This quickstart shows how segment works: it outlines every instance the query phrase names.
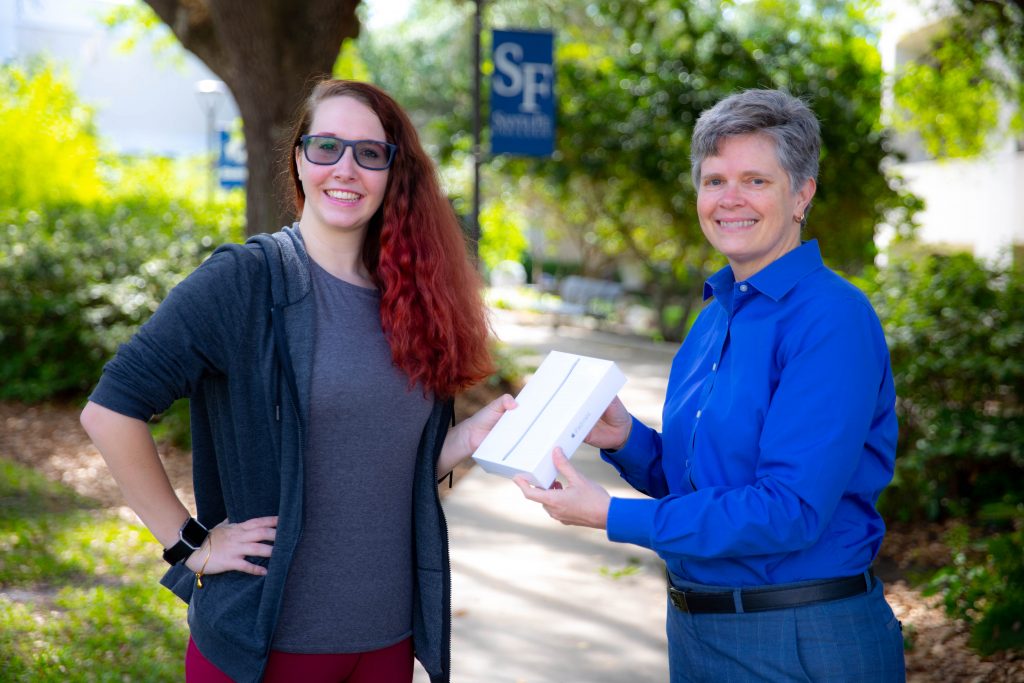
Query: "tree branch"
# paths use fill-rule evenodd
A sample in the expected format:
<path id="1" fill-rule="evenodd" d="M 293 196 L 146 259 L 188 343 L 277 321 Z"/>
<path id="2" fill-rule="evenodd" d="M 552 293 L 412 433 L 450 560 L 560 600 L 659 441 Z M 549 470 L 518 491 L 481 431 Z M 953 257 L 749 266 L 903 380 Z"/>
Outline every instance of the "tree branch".
<path id="1" fill-rule="evenodd" d="M 169 27 L 185 48 L 194 54 L 222 79 L 226 80 L 222 68 L 225 61 L 224 49 L 215 32 L 211 17 L 211 0 L 144 0 L 164 23 Z"/>

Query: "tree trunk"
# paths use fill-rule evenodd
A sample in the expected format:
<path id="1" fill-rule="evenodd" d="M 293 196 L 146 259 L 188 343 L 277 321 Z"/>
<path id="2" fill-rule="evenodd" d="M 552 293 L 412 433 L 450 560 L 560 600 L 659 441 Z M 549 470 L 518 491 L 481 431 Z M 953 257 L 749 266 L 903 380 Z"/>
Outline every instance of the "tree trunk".
<path id="1" fill-rule="evenodd" d="M 280 164 L 287 142 L 288 127 L 299 105 L 318 78 L 330 75 L 344 39 L 358 36 L 359 24 L 355 11 L 360 0 L 259 0 L 145 0 L 163 22 L 167 24 L 185 47 L 205 63 L 224 82 L 236 101 L 242 118 L 247 152 L 247 185 L 246 230 L 248 234 L 272 231 L 295 219 L 290 195 L 280 182 L 287 181 Z"/>

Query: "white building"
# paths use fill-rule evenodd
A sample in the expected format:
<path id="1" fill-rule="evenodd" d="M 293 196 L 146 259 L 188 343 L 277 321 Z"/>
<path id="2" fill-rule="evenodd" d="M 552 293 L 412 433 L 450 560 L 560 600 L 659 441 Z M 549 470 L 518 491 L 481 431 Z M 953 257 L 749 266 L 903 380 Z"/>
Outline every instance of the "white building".
<path id="1" fill-rule="evenodd" d="M 106 27 L 101 19 L 116 6 L 126 4 L 126 0 L 0 0 L 0 63 L 35 55 L 47 55 L 68 71 L 81 100 L 95 109 L 98 130 L 107 148 L 124 153 L 148 153 L 175 156 L 205 153 L 210 142 L 206 107 L 213 107 L 214 127 L 229 127 L 239 114 L 230 94 L 199 95 L 197 83 L 217 78 L 199 60 L 176 44 L 162 51 L 154 51 L 151 41 L 143 40 L 129 54 L 123 50 L 124 32 Z"/>
<path id="2" fill-rule="evenodd" d="M 905 135 L 900 141 L 900 147 L 907 155 L 907 161 L 895 167 L 908 180 L 910 189 L 926 202 L 925 211 L 917 217 L 922 226 L 918 237 L 923 241 L 967 250 L 989 261 L 1024 263 L 1024 137 L 1001 135 L 983 157 L 975 159 L 931 159 L 911 137 Z M 883 68 L 887 74 L 892 74 L 904 64 L 919 57 L 929 49 L 932 36 L 942 27 L 944 13 L 939 0 L 886 0 L 882 5 L 889 18 L 883 27 L 880 43 Z"/>

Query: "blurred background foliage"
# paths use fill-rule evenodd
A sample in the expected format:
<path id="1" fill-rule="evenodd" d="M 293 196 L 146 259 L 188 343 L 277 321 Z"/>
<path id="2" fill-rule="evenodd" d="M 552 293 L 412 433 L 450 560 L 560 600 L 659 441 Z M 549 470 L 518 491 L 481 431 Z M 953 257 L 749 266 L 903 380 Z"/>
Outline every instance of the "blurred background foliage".
<path id="1" fill-rule="evenodd" d="M 881 169 L 895 158 L 889 150 L 890 133 L 880 125 L 882 72 L 876 45 L 878 18 L 869 2 L 774 0 L 718 3 L 664 0 L 630 4 L 609 0 L 574 2 L 497 0 L 487 6 L 492 25 L 558 27 L 557 150 L 551 159 L 530 160 L 505 156 L 490 159 L 483 177 L 489 200 L 507 201 L 509 191 L 518 196 L 523 225 L 543 227 L 549 245 L 564 241 L 577 245 L 584 275 L 618 279 L 617 268 L 627 261 L 643 274 L 636 295 L 656 310 L 662 339 L 680 340 L 691 312 L 700 305 L 703 279 L 724 262 L 706 246 L 695 216 L 695 192 L 690 178 L 689 139 L 699 113 L 728 94 L 751 87 L 781 87 L 807 100 L 822 120 L 824 142 L 819 189 L 806 236 L 821 237 L 824 256 L 836 267 L 855 272 L 875 258 L 875 228 L 884 222 L 900 234 L 911 235 L 920 201 L 905 190 L 902 179 Z M 378 82 L 422 116 L 427 137 L 442 160 L 463 166 L 471 148 L 471 106 L 469 73 L 442 68 L 445 63 L 471 63 L 470 3 L 463 4 L 463 13 L 444 13 L 438 4 L 419 2 L 403 30 L 364 37 L 357 45 L 361 57 Z M 470 177 L 467 173 L 452 189 L 457 206 L 466 209 Z M 410 69 L 386 68 L 399 60 Z"/>
<path id="2" fill-rule="evenodd" d="M 0 127 L 7 147 L 15 152 L 0 156 L 0 398 L 28 401 L 81 397 L 95 382 L 102 364 L 156 308 L 169 289 L 204 259 L 218 244 L 242 237 L 242 199 L 238 193 L 223 193 L 211 201 L 204 199 L 201 165 L 158 158 L 121 158 L 103 153 L 87 108 L 79 102 L 67 79 L 56 66 L 39 61 L 27 66 L 11 65 L 0 67 L 0 83 L 4 89 L 0 105 Z"/>
<path id="3" fill-rule="evenodd" d="M 484 162 L 481 259 L 485 269 L 510 260 L 616 280 L 628 264 L 640 274 L 633 296 L 656 311 L 657 337 L 680 340 L 700 301 L 701 283 L 724 262 L 707 245 L 696 222 L 688 142 L 698 114 L 721 97 L 747 87 L 782 87 L 807 99 L 822 120 L 824 141 L 819 188 L 806 236 L 819 238 L 828 263 L 849 274 L 872 298 L 887 332 L 899 398 L 900 438 L 896 477 L 879 504 L 888 520 L 916 523 L 957 519 L 963 523 L 949 540 L 956 561 L 929 581 L 952 613 L 972 624 L 979 649 L 1022 647 L 1024 508 L 1024 279 L 1023 272 L 913 246 L 914 216 L 922 205 L 887 168 L 896 158 L 880 113 L 882 74 L 875 45 L 878 22 L 872 2 L 761 0 L 746 2 L 494 0 L 488 4 L 490 26 L 558 27 L 558 139 L 552 159 L 491 158 Z M 112 353 L 157 306 L 169 289 L 221 243 L 244 238 L 244 199 L 238 191 L 207 197 L 204 159 L 120 158 L 105 151 L 86 104 L 79 100 L 59 65 L 39 61 L 0 65 L 0 126 L 6 153 L 0 164 L 0 399 L 21 401 L 82 400 Z M 471 82 L 469 70 L 450 66 L 471 63 L 472 3 L 416 1 L 406 22 L 346 44 L 334 67 L 338 76 L 371 79 L 409 108 L 458 211 L 467 213 L 471 189 Z M 875 267 L 875 232 L 884 224 L 899 237 L 887 266 Z M 934 81 L 970 97 L 989 97 L 984 90 L 971 91 L 980 76 L 965 72 L 964 78 Z M 188 434 L 182 403 L 161 424 L 171 434 Z M 901 88 L 925 94 L 929 75 L 910 76 Z M 577 260 L 559 263 L 552 244 L 571 244 Z M 0 623 L 20 623 L 18 615 L 0 613 Z M 79 525 L 78 516 L 58 522 Z"/>
<path id="4" fill-rule="evenodd" d="M 0 208 L 33 208 L 56 202 L 89 202 L 98 199 L 102 191 L 99 163 L 100 147 L 92 121 L 92 111 L 79 101 L 66 76 L 56 68 L 39 59 L 24 65 L 12 64 L 0 70 L 0 129 L 4 134 L 4 154 L 0 156 Z"/>
<path id="5" fill-rule="evenodd" d="M 1002 135 L 1024 133 L 1024 4 L 1018 0 L 951 0 L 942 7 L 954 10 L 932 42 L 926 58 L 910 62 L 895 75 L 893 92 L 898 108 L 894 109 L 893 125 L 898 130 L 918 135 L 928 153 L 934 157 L 972 157 L 983 153 Z M 1011 112 L 1009 124 L 1001 133 L 997 124 L 1001 110 Z"/>
<path id="6" fill-rule="evenodd" d="M 925 254 L 897 259 L 887 267 L 870 272 L 859 282 L 871 292 L 876 309 L 884 322 L 898 394 L 897 405 L 900 421 L 900 466 L 897 477 L 884 494 L 883 509 L 892 518 L 912 520 L 978 516 L 986 506 L 996 501 L 1023 502 L 1020 487 L 1024 473 L 1024 405 L 1021 394 L 1024 378 L 1024 278 L 1020 271 L 983 265 L 966 254 Z"/>
<path id="7" fill-rule="evenodd" d="M 885 519 L 913 523 L 960 520 L 946 539 L 954 561 L 926 581 L 932 592 L 941 592 L 948 612 L 972 626 L 971 644 L 983 653 L 1024 646 L 1024 475 L 1024 270 L 988 265 L 965 254 L 936 254 L 902 245 L 886 268 L 869 269 L 854 281 L 870 295 L 886 330 L 897 391 L 899 434 L 895 477 L 878 502 Z"/>

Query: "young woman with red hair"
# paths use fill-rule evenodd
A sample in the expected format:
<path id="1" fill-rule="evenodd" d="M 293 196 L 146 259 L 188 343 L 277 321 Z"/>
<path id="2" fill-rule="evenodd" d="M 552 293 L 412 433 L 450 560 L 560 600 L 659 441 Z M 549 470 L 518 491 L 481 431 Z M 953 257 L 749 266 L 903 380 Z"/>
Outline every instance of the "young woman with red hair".
<path id="1" fill-rule="evenodd" d="M 164 547 L 164 559 L 171 565 L 161 582 L 188 603 L 187 681 L 412 681 L 414 655 L 435 683 L 450 678 L 450 578 L 446 530 L 436 480 L 472 453 L 513 399 L 505 395 L 452 429 L 452 396 L 491 373 L 485 312 L 460 227 L 406 113 L 382 90 L 364 83 L 328 79 L 314 87 L 296 122 L 286 160 L 294 189 L 297 223 L 278 232 L 221 248 L 171 292 L 159 309 L 107 366 L 82 415 L 82 423 L 107 462 L 127 501 Z M 168 481 L 145 422 L 182 395 L 191 397 L 196 518 L 191 517 Z"/>

